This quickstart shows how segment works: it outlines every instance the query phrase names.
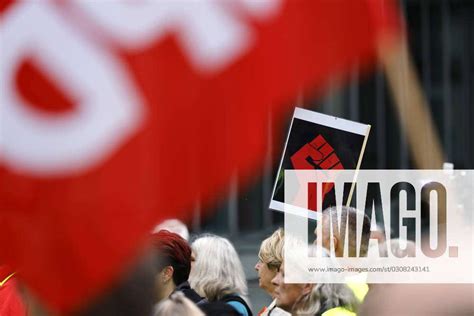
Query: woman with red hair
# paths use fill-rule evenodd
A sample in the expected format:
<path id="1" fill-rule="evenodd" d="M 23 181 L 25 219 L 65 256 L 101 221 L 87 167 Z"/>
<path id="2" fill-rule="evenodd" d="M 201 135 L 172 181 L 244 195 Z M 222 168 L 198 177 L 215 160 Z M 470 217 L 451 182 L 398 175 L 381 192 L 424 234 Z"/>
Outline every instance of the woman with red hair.
<path id="1" fill-rule="evenodd" d="M 156 300 L 158 302 L 168 298 L 173 292 L 178 291 L 183 292 L 184 295 L 193 302 L 198 305 L 206 302 L 206 300 L 200 296 L 189 286 L 188 279 L 191 268 L 191 263 L 192 251 L 187 241 L 177 234 L 166 230 L 162 230 L 152 235 L 152 243 L 153 247 L 156 252 L 156 271 L 155 278 Z"/>

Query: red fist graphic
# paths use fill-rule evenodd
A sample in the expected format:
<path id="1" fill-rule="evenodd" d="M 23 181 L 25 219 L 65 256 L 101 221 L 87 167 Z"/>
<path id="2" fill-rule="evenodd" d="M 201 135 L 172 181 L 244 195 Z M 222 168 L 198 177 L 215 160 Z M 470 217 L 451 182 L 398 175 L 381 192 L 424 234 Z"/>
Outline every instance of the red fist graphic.
<path id="1" fill-rule="evenodd" d="M 322 135 L 318 135 L 310 142 L 301 147 L 290 159 L 294 169 L 301 169 L 305 170 L 318 169 L 345 169 L 334 151 L 333 147 L 326 141 Z M 316 211 L 317 209 L 316 183 L 308 183 L 308 209 Z M 333 187 L 333 183 L 329 183 L 324 185 L 323 184 L 322 193 L 323 201 L 325 196 Z"/>

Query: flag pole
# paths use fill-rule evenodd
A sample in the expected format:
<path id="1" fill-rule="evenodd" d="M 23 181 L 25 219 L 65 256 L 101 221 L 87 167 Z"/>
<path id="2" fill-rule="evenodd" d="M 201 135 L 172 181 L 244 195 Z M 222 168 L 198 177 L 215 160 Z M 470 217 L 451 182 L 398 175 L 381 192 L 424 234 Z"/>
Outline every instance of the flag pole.
<path id="1" fill-rule="evenodd" d="M 403 130 L 406 133 L 410 150 L 412 154 L 416 167 L 420 169 L 441 169 L 444 159 L 444 153 L 433 121 L 431 115 L 428 103 L 422 89 L 411 57 L 408 51 L 408 46 L 404 38 L 400 41 L 394 42 L 389 45 L 380 45 L 379 58 L 385 74 L 394 102 L 393 102 Z"/>
<path id="2" fill-rule="evenodd" d="M 402 129 L 406 133 L 410 150 L 415 164 L 418 169 L 441 169 L 444 161 L 444 155 L 442 146 L 434 123 L 431 115 L 428 102 L 423 92 L 411 57 L 409 53 L 407 41 L 403 38 L 402 40 L 386 42 L 379 46 L 379 58 L 388 82 L 388 85 L 394 100 L 394 106 L 397 112 Z M 445 210 L 439 213 L 439 223 L 446 223 Z M 429 196 L 422 197 L 429 202 Z M 441 201 L 440 205 L 445 205 L 445 201 Z"/>

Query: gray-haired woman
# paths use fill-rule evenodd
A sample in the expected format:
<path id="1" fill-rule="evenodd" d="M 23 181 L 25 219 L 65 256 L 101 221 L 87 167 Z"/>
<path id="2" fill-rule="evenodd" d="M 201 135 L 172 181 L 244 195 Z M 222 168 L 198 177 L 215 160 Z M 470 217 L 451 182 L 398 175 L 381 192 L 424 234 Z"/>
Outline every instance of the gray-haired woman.
<path id="1" fill-rule="evenodd" d="M 230 305 L 239 312 L 242 316 L 251 316 L 252 312 L 247 302 L 247 297 L 248 290 L 244 271 L 240 260 L 234 247 L 228 239 L 214 235 L 203 235 L 195 240 L 192 244 L 192 247 L 195 258 L 194 264 L 192 266 L 189 281 L 190 285 L 197 293 L 206 298 L 209 302 L 218 301 L 223 301 Z"/>

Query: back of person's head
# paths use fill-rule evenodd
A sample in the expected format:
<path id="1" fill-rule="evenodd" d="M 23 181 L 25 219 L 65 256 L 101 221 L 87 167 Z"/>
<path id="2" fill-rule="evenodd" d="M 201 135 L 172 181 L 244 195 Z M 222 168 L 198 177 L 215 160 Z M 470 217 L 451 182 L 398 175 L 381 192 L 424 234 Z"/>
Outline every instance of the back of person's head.
<path id="1" fill-rule="evenodd" d="M 259 260 L 264 263 L 271 269 L 279 269 L 283 261 L 283 253 L 284 231 L 282 228 L 278 228 L 271 236 L 265 239 L 262 243 L 258 254 Z"/>
<path id="2" fill-rule="evenodd" d="M 110 316 L 125 315 L 148 316 L 152 314 L 153 308 L 155 302 L 154 289 L 154 281 L 155 266 L 154 268 L 155 258 L 151 253 L 146 253 L 137 260 L 136 264 L 126 271 L 122 277 L 113 284 L 103 293 L 94 299 L 87 302 L 75 312 L 71 315 L 82 316 Z M 33 315 L 40 315 L 33 311 Z"/>
<path id="3" fill-rule="evenodd" d="M 197 293 L 211 301 L 219 300 L 226 295 L 233 294 L 245 297 L 247 294 L 247 288 L 245 276 L 241 262 L 233 245 L 225 238 L 214 235 L 203 235 L 195 240 L 192 244 L 192 248 L 196 257 L 194 265 L 189 278 L 190 285 Z"/>
<path id="4" fill-rule="evenodd" d="M 157 256 L 157 268 L 160 270 L 167 266 L 173 267 L 173 281 L 176 286 L 188 280 L 191 268 L 191 261 L 192 251 L 187 241 L 177 234 L 166 230 L 162 230 L 152 235 L 152 244 Z"/>
<path id="5" fill-rule="evenodd" d="M 166 230 L 177 234 L 187 241 L 189 240 L 189 231 L 186 225 L 181 221 L 177 219 L 168 219 L 160 223 L 154 228 L 152 233 L 156 233 L 162 230 Z"/>
<path id="6" fill-rule="evenodd" d="M 338 207 L 333 206 L 323 210 L 323 222 L 325 223 L 323 229 L 329 231 L 329 222 L 334 227 L 340 226 L 340 232 L 346 232 L 346 225 L 348 225 L 347 230 L 349 234 L 349 253 L 354 252 L 357 248 L 357 238 L 350 238 L 350 236 L 357 236 L 357 217 L 363 217 L 362 230 L 361 244 L 359 254 L 362 258 L 367 255 L 369 238 L 370 238 L 370 218 L 362 212 L 352 207 L 344 206 L 344 205 L 340 207 L 341 220 L 339 226 L 339 222 L 337 212 Z M 341 239 L 341 237 L 336 234 L 337 239 Z M 328 221 L 330 218 L 331 222 Z"/>
<path id="7" fill-rule="evenodd" d="M 185 297 L 183 293 L 179 292 L 175 292 L 167 299 L 159 303 L 155 309 L 155 316 L 173 316 L 177 315 L 200 316 L 204 316 L 205 314 L 191 301 Z"/>
<path id="8" fill-rule="evenodd" d="M 322 283 L 314 285 L 310 293 L 301 299 L 296 310 L 296 315 L 314 315 L 335 307 L 343 307 L 351 311 L 357 312 L 358 302 L 351 289 L 346 284 L 332 284 Z"/>
<path id="9" fill-rule="evenodd" d="M 358 306 L 358 302 L 352 290 L 345 284 L 320 283 L 316 284 L 308 284 L 306 285 L 311 285 L 311 289 L 308 294 L 303 294 L 296 303 L 294 307 L 293 313 L 297 315 L 311 315 L 320 314 L 329 309 L 337 307 L 342 307 L 355 312 Z M 293 273 L 300 273 L 305 274 L 307 270 L 307 266 L 304 259 L 305 253 L 298 250 L 299 247 L 303 247 L 303 241 L 294 238 L 290 235 L 286 237 L 287 251 L 290 251 L 289 256 L 292 260 L 292 269 Z M 313 255 L 320 252 L 321 257 L 329 258 L 329 253 L 325 249 L 315 245 L 308 246 L 308 254 Z"/>

